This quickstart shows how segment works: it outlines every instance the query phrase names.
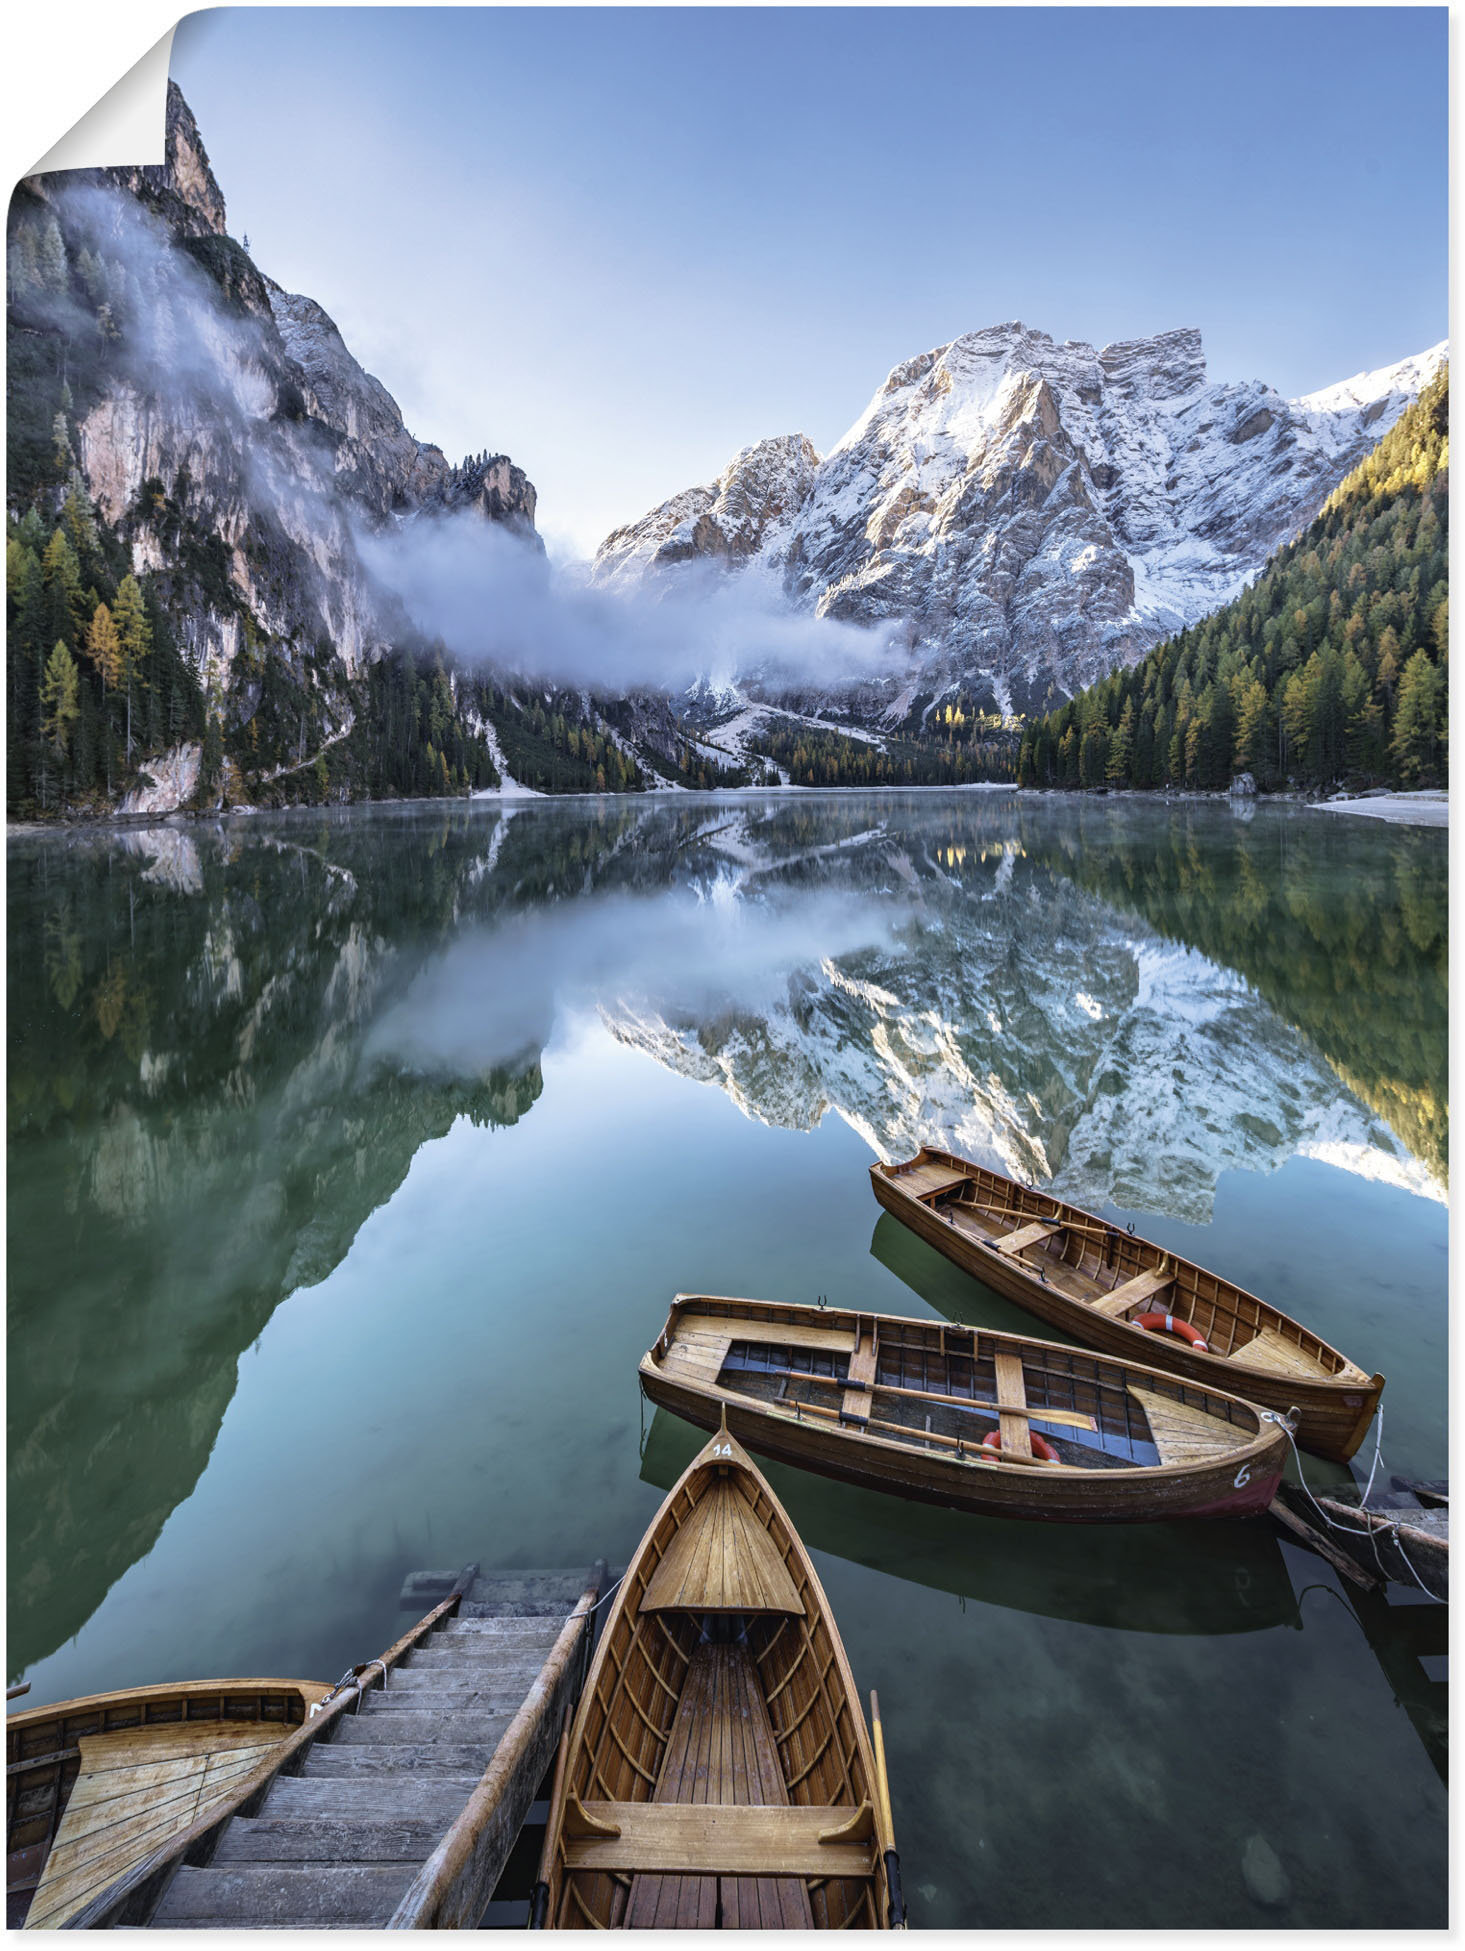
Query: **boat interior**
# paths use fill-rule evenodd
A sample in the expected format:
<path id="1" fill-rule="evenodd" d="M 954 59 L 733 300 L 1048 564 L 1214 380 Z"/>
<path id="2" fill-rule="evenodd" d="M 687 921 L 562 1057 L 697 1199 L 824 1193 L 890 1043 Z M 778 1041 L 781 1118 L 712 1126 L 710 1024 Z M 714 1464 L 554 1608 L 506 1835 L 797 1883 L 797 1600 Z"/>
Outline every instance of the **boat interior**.
<path id="1" fill-rule="evenodd" d="M 1317 1380 L 1335 1378 L 1363 1383 L 1368 1379 L 1341 1355 L 1279 1311 L 1215 1275 L 1078 1208 L 946 1155 L 924 1154 L 906 1165 L 884 1169 L 889 1177 L 969 1238 L 1003 1253 L 1064 1296 L 1118 1321 L 1131 1322 L 1146 1312 L 1162 1311 L 1188 1323 L 1205 1341 L 1208 1353 L 1271 1373 Z"/>
<path id="2" fill-rule="evenodd" d="M 773 1929 L 876 1927 L 879 1875 L 873 1793 L 830 1628 L 769 1494 L 749 1470 L 731 1464 L 693 1473 L 628 1578 L 623 1604 L 609 1625 L 597 1683 L 582 1704 L 569 1771 L 559 1847 L 562 1878 L 554 1921 L 560 1928 Z"/>
<path id="3" fill-rule="evenodd" d="M 996 1467 L 1114 1469 L 1197 1461 L 1236 1449 L 1255 1438 L 1259 1425 L 1250 1407 L 1197 1385 L 1158 1375 L 1137 1383 L 1124 1366 L 1091 1351 L 1018 1341 L 948 1324 L 833 1315 L 828 1326 L 798 1318 L 808 1310 L 772 1310 L 760 1317 L 709 1301 L 683 1304 L 675 1316 L 662 1358 L 668 1372 L 754 1401 L 775 1414 L 854 1427 L 919 1450 L 976 1459 Z M 1053 1452 L 1053 1461 L 1034 1453 L 1039 1446 Z"/>
<path id="4" fill-rule="evenodd" d="M 310 1682 L 191 1682 L 84 1700 L 12 1716 L 7 1725 L 9 1793 L 7 1907 L 9 1927 L 56 1928 L 170 1837 L 228 1799 L 271 1747 L 298 1726 L 327 1688 Z"/>

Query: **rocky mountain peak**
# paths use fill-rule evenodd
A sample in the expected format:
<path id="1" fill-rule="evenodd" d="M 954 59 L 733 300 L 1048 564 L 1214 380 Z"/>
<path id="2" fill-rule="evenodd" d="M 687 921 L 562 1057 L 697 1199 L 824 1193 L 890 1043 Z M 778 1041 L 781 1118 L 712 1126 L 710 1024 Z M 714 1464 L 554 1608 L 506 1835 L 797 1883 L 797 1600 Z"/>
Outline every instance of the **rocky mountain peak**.
<path id="1" fill-rule="evenodd" d="M 178 86 L 170 79 L 167 90 L 164 167 L 169 184 L 189 211 L 193 212 L 203 229 L 222 236 L 227 234 L 225 199 L 213 175 L 206 149 L 194 117 Z"/>
<path id="2" fill-rule="evenodd" d="M 1180 399 L 1204 387 L 1208 375 L 1200 329 L 1186 327 L 1135 340 L 1120 341 L 1106 346 L 1098 353 L 1098 361 L 1108 385 L 1125 398 L 1147 397 L 1153 400 Z"/>
<path id="3" fill-rule="evenodd" d="M 734 519 L 735 482 L 770 465 L 772 442 L 744 450 L 716 483 L 682 493 L 607 537 L 592 564 L 592 580 L 633 585 L 710 557 L 730 571 L 752 564 L 799 609 L 871 626 L 901 622 L 911 659 L 870 696 L 893 722 L 961 690 L 1006 709 L 1030 710 L 1087 684 L 1233 597 L 1273 550 L 1305 524 L 1438 368 L 1444 348 L 1291 403 L 1263 383 L 1211 384 L 1200 331 L 1188 326 L 1095 349 L 1012 321 L 971 332 L 895 366 L 858 419 L 822 461 L 785 463 L 778 494 L 743 496 Z"/>

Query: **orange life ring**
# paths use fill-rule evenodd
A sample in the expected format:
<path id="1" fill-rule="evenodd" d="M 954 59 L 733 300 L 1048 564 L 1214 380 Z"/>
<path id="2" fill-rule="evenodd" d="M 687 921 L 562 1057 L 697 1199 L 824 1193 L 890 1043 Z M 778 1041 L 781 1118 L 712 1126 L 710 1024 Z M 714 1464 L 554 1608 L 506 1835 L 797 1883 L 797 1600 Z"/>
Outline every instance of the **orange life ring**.
<path id="1" fill-rule="evenodd" d="M 1168 1313 L 1151 1312 L 1135 1317 L 1134 1325 L 1150 1332 L 1164 1332 L 1178 1335 L 1200 1352 L 1208 1352 L 1207 1343 L 1189 1323 Z"/>
<path id="2" fill-rule="evenodd" d="M 1030 1439 L 1034 1455 L 1042 1460 L 1053 1462 L 1060 1461 L 1057 1451 L 1036 1431 L 1030 1429 Z M 982 1449 L 996 1453 L 1000 1450 L 1001 1439 L 999 1430 L 994 1430 L 983 1440 Z"/>

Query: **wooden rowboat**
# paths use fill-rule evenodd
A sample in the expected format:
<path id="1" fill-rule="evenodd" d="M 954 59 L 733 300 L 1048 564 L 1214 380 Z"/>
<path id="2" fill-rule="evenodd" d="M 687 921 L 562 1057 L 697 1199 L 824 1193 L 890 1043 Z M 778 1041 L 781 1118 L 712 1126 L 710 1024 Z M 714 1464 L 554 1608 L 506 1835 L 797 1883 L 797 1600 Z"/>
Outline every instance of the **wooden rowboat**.
<path id="1" fill-rule="evenodd" d="M 1283 1423 L 1234 1395 L 1071 1347 L 936 1322 L 723 1297 L 677 1296 L 661 1335 L 640 1364 L 642 1386 L 653 1401 L 706 1428 L 722 1420 L 757 1451 L 824 1474 L 899 1495 L 990 1515 L 1082 1522 L 1249 1515 L 1266 1508 L 1276 1491 L 1287 1452 Z"/>
<path id="2" fill-rule="evenodd" d="M 945 1151 L 925 1147 L 909 1162 L 869 1168 L 876 1198 L 885 1209 L 965 1270 L 1007 1298 L 1093 1347 L 1239 1394 L 1269 1410 L 1297 1413 L 1296 1441 L 1320 1455 L 1343 1463 L 1355 1453 L 1375 1413 L 1385 1377 L 1369 1375 L 1293 1319 L 1230 1282 L 1077 1207 Z"/>
<path id="3" fill-rule="evenodd" d="M 531 1922 L 556 1928 L 878 1928 L 903 1921 L 878 1719 L 873 1750 L 839 1634 L 809 1558 L 768 1484 L 726 1427 L 721 1427 L 673 1487 L 641 1542 L 610 1609 L 573 1725 L 562 1741 Z"/>
<path id="4" fill-rule="evenodd" d="M 290 1735 L 330 1690 L 326 1684 L 273 1679 L 236 1679 L 141 1687 L 38 1707 L 7 1717 L 7 1920 L 9 1927 L 56 1928 L 84 1907 L 89 1900 L 215 1806 L 226 1804 L 240 1782 L 256 1770 L 266 1749 Z"/>

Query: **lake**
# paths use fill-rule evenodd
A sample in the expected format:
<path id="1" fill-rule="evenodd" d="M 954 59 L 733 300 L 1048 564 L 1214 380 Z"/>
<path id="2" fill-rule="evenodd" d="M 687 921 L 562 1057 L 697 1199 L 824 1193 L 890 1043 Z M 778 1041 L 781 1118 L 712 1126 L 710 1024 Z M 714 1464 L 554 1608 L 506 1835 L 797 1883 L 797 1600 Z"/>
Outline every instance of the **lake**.
<path id="1" fill-rule="evenodd" d="M 25 1706 L 131 1683 L 248 1673 L 332 1679 L 397 1636 L 401 1579 L 418 1567 L 623 1564 L 700 1435 L 640 1401 L 635 1368 L 679 1289 L 838 1304 L 1033 1331 L 1035 1324 L 878 1212 L 867 1165 L 939 1142 L 1101 1210 L 1269 1297 L 1387 1382 L 1381 1477 L 1446 1475 L 1447 834 L 1277 806 L 953 792 L 414 805 L 12 837 L 9 844 L 9 1677 L 32 1682 Z M 911 1921 L 942 1927 L 1443 1927 L 1446 1921 L 1444 1610 L 1400 1590 L 1363 1595 L 1266 1522 L 1073 1528 L 961 1517 L 769 1467 L 825 1583 L 862 1690 L 879 1688 Z M 1314 1488 L 1350 1473 L 1307 1458 Z"/>

